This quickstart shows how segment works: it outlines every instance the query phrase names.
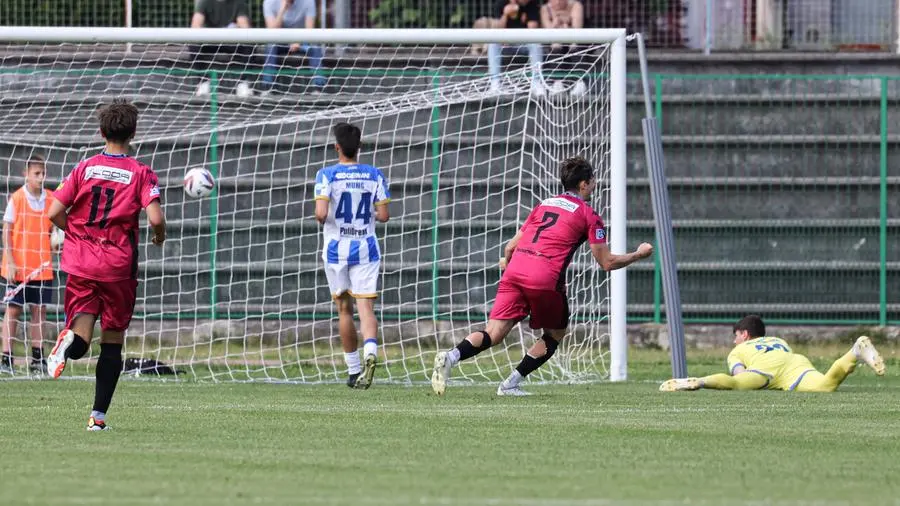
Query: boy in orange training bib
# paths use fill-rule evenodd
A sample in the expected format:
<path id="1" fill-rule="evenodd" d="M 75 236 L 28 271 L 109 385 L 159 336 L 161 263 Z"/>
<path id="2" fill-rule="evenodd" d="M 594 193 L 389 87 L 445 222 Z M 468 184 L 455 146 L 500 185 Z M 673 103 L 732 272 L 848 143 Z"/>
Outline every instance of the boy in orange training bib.
<path id="1" fill-rule="evenodd" d="M 31 345 L 30 373 L 37 375 L 47 375 L 47 368 L 43 353 L 43 327 L 46 317 L 46 305 L 52 303 L 54 274 L 51 262 L 51 236 L 52 224 L 48 216 L 48 210 L 54 193 L 43 188 L 46 170 L 44 157 L 34 154 L 25 164 L 25 184 L 10 195 L 3 218 L 3 249 L 1 274 L 11 295 L 6 302 L 6 308 L 2 331 L 2 358 L 0 362 L 0 373 L 13 374 L 12 338 L 16 335 L 18 322 L 27 304 L 30 315 L 30 321 L 26 333 Z M 25 286 L 16 291 L 14 289 L 24 282 Z"/>

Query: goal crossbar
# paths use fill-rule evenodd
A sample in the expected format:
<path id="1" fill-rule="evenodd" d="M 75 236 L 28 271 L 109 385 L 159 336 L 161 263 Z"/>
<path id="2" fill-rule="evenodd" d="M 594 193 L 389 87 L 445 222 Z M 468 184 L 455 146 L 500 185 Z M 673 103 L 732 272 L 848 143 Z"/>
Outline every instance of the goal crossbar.
<path id="1" fill-rule="evenodd" d="M 13 42 L 70 43 L 203 43 L 217 44 L 252 43 L 292 43 L 298 40 L 315 44 L 336 44 L 343 43 L 366 44 L 471 44 L 476 43 L 541 44 L 564 43 L 611 43 L 618 40 L 624 43 L 626 29 L 551 29 L 529 30 L 484 29 L 284 29 L 144 28 L 102 27 L 19 27 L 0 27 L 0 41 Z"/>

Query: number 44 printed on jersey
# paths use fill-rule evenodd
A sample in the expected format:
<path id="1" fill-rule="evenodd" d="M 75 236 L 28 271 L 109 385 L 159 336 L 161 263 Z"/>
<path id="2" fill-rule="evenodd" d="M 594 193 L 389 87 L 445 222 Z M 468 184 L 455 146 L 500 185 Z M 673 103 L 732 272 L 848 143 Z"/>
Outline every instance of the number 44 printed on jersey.
<path id="1" fill-rule="evenodd" d="M 326 247 L 325 257 L 332 263 L 343 263 L 352 259 L 362 258 L 375 259 L 380 258 L 375 231 L 375 207 L 390 202 L 390 196 L 387 181 L 380 170 L 372 166 L 364 164 L 338 164 L 321 169 L 317 174 L 315 186 L 315 199 L 329 201 L 329 211 L 323 227 L 324 242 Z"/>

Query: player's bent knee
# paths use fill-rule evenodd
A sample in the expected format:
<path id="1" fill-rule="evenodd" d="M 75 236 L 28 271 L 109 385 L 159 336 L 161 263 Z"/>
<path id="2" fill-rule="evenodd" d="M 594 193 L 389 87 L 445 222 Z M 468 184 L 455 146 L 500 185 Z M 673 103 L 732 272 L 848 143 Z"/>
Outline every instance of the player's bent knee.
<path id="1" fill-rule="evenodd" d="M 546 354 L 545 356 L 549 359 L 554 354 L 557 349 L 559 345 L 559 341 L 557 340 L 548 333 L 544 333 L 541 339 L 544 341 L 546 349 Z"/>
<path id="2" fill-rule="evenodd" d="M 506 320 L 490 319 L 484 331 L 490 335 L 493 343 L 499 343 L 504 339 L 516 323 L 518 323 L 518 320 Z"/>
<path id="3" fill-rule="evenodd" d="M 484 351 L 490 348 L 493 344 L 490 334 L 483 330 L 479 331 L 482 336 L 482 340 L 480 345 L 474 347 L 480 352 Z"/>
<path id="4" fill-rule="evenodd" d="M 101 334 L 100 340 L 100 344 L 105 344 L 120 345 L 124 344 L 124 331 L 119 331 L 103 330 Z"/>
<path id="5" fill-rule="evenodd" d="M 333 298 L 339 313 L 353 313 L 353 298 L 346 292 L 341 293 L 341 294 L 333 296 Z"/>
<path id="6" fill-rule="evenodd" d="M 96 315 L 88 313 L 78 313 L 73 317 L 71 322 L 66 326 L 76 334 L 83 336 L 90 340 L 93 335 L 95 323 L 97 319 Z"/>
<path id="7" fill-rule="evenodd" d="M 360 314 L 366 313 L 375 314 L 374 303 L 374 298 L 356 298 L 356 305 Z"/>

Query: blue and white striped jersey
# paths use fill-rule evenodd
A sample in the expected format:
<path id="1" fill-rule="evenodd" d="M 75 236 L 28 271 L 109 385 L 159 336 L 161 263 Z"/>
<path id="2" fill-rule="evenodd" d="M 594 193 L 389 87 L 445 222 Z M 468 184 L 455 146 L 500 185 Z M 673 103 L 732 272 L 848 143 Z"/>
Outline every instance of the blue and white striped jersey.
<path id="1" fill-rule="evenodd" d="M 316 176 L 315 193 L 315 200 L 325 199 L 329 201 L 329 211 L 323 230 L 325 247 L 323 253 L 323 260 L 330 264 L 356 265 L 380 261 L 380 253 L 375 231 L 374 207 L 391 201 L 387 182 L 382 172 L 377 168 L 364 164 L 337 164 L 319 170 Z"/>

